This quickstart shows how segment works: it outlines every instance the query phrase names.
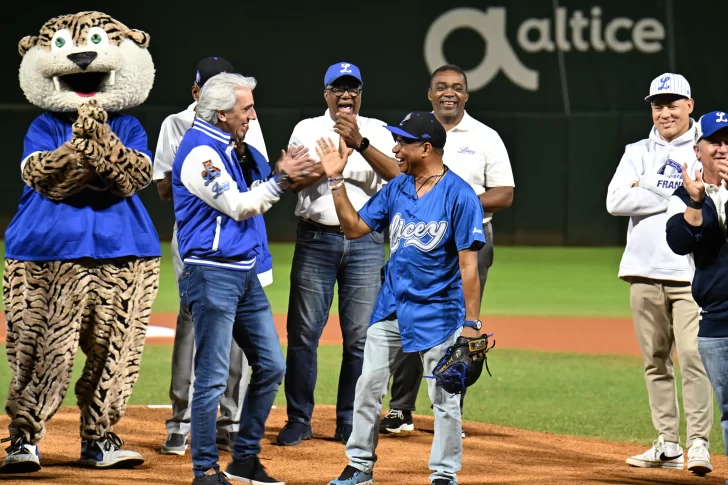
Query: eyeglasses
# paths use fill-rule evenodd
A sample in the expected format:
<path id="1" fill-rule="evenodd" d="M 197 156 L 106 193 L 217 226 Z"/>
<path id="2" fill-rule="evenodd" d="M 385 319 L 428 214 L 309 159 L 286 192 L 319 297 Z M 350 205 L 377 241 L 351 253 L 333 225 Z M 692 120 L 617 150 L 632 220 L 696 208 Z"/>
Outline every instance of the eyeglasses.
<path id="1" fill-rule="evenodd" d="M 337 97 L 342 97 L 348 92 L 351 97 L 356 97 L 360 95 L 362 91 L 362 87 L 354 88 L 329 87 L 326 89 L 331 92 Z"/>

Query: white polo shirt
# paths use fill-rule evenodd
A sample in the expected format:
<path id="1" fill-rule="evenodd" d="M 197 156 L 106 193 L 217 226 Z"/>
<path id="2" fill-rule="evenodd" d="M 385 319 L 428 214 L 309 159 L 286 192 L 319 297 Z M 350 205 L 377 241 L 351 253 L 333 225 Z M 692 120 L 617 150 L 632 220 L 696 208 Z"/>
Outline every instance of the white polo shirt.
<path id="1" fill-rule="evenodd" d="M 343 173 L 348 196 L 352 204 L 357 211 L 386 183 L 374 170 L 361 154 L 355 151 L 349 157 Z M 298 192 L 298 201 L 295 211 L 296 215 L 322 224 L 335 226 L 340 225 L 326 177 L 318 182 Z M 333 131 L 335 124 L 328 109 L 323 116 L 301 120 L 294 129 L 289 144 L 295 146 L 306 145 L 312 158 L 317 160 L 316 143 L 322 137 L 330 137 L 338 147 L 339 135 Z M 386 154 L 391 153 L 395 143 L 391 132 L 385 129 L 386 123 L 376 119 L 359 116 L 356 121 L 361 135 L 369 140 L 371 146 Z"/>
<path id="2" fill-rule="evenodd" d="M 167 174 L 171 174 L 173 161 L 180 143 L 187 130 L 192 126 L 195 115 L 194 107 L 198 103 L 194 102 L 184 111 L 168 116 L 162 123 L 155 153 L 153 168 L 153 181 L 163 180 Z M 257 120 L 251 120 L 244 141 L 261 152 L 268 161 L 268 157 L 260 125 Z"/>
<path id="3" fill-rule="evenodd" d="M 459 124 L 448 131 L 446 143 L 444 149 L 444 163 L 455 173 L 471 185 L 478 195 L 484 193 L 487 187 L 515 187 L 513 175 L 507 151 L 500 137 L 496 131 L 473 118 L 466 111 Z M 483 223 L 488 223 L 492 219 L 493 213 L 484 213 Z"/>

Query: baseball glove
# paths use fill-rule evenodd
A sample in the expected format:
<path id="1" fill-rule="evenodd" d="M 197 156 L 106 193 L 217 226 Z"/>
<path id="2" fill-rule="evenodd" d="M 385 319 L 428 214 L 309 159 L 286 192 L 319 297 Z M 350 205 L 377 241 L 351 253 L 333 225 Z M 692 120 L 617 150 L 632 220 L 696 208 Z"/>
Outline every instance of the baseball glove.
<path id="1" fill-rule="evenodd" d="M 490 347 L 487 339 L 494 334 L 485 335 L 475 338 L 458 337 L 454 344 L 447 349 L 445 354 L 434 368 L 432 377 L 436 380 L 445 391 L 454 394 L 461 394 L 468 387 L 475 383 L 481 375 L 484 364 L 489 375 L 491 375 L 487 364 L 487 352 L 495 346 L 495 340 Z"/>

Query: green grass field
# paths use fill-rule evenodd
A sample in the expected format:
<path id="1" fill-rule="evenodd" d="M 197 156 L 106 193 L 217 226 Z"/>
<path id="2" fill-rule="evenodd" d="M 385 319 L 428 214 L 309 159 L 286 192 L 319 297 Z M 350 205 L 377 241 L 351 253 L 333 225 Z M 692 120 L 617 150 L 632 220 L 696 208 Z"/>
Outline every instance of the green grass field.
<path id="1" fill-rule="evenodd" d="M 622 248 L 566 248 L 496 247 L 495 262 L 489 273 L 488 281 L 481 312 L 486 315 L 591 316 L 616 317 L 631 317 L 628 296 L 628 285 L 617 278 L 617 270 L 622 252 Z M 286 313 L 288 304 L 290 266 L 293 256 L 293 244 L 271 244 L 274 264 L 274 283 L 265 289 L 275 313 Z M 166 243 L 163 247 L 164 255 L 159 293 L 154 305 L 154 312 L 177 312 L 178 298 L 172 270 L 170 246 Z M 331 308 L 333 313 L 339 312 L 336 298 Z"/>
<path id="2" fill-rule="evenodd" d="M 469 390 L 464 419 L 532 430 L 644 444 L 648 446 L 656 436 L 651 423 L 640 357 L 629 356 L 603 356 L 496 349 L 489 355 L 492 378 L 486 375 Z M 628 285 L 616 278 L 622 248 L 540 248 L 498 247 L 483 303 L 483 315 L 595 316 L 629 317 Z M 148 345 L 145 351 L 140 377 L 129 404 L 167 404 L 170 375 L 171 346 Z M 289 269 L 293 251 L 292 245 L 276 244 L 271 247 L 274 255 L 274 284 L 265 288 L 275 313 L 285 313 L 287 309 Z M 341 352 L 340 346 L 322 346 L 319 351 L 319 377 L 315 401 L 319 404 L 335 404 Z M 175 312 L 178 304 L 169 255 L 169 246 L 165 245 L 160 293 L 153 308 L 159 312 Z M 724 448 L 720 430 L 719 413 L 716 407 L 710 450 L 721 454 Z M 0 401 L 4 402 L 10 373 L 2 354 L 0 366 Z M 417 413 L 431 415 L 424 384 L 417 401 Z M 73 406 L 76 400 L 72 394 L 66 396 L 64 405 Z M 286 403 L 282 390 L 275 401 L 279 406 Z M 74 378 L 78 376 L 83 361 L 82 356 L 76 364 Z M 685 424 L 683 418 L 681 435 L 685 441 Z"/>

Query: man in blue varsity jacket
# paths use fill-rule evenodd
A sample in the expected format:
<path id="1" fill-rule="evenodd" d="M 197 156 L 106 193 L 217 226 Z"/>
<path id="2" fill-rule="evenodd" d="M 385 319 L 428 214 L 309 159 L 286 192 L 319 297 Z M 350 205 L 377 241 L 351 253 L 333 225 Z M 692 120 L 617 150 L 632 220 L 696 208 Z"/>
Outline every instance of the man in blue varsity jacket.
<path id="1" fill-rule="evenodd" d="M 698 336 L 698 350 L 715 393 L 721 412 L 721 423 L 726 450 L 728 455 L 728 243 L 726 239 L 726 205 L 728 201 L 728 115 L 722 111 L 713 111 L 702 116 L 697 124 L 694 150 L 702 165 L 702 172 L 696 169 L 694 181 L 684 165 L 682 173 L 683 185 L 676 190 L 669 203 L 666 240 L 673 252 L 680 255 L 690 255 L 695 268 L 692 286 L 693 297 L 700 307 L 700 318 Z"/>
<path id="2" fill-rule="evenodd" d="M 206 81 L 197 105 L 195 120 L 181 142 L 173 163 L 172 185 L 179 251 L 185 266 L 179 284 L 181 304 L 192 314 L 196 349 L 194 367 L 195 381 L 191 409 L 191 450 L 195 485 L 229 483 L 227 479 L 249 483 L 282 484 L 269 476 L 258 460 L 266 420 L 285 372 L 285 366 L 270 306 L 256 273 L 260 252 L 261 227 L 253 217 L 266 212 L 292 182 L 306 175 L 311 159 L 283 152 L 274 175 L 249 189 L 235 151 L 235 140 L 243 137 L 250 121 L 256 118 L 252 92 L 256 84 L 255 79 L 232 73 L 222 73 Z M 219 469 L 215 427 L 218 405 L 228 377 L 230 348 L 233 339 L 241 347 L 253 370 L 243 408 L 239 434 L 233 446 L 233 460 L 223 474 Z"/>

